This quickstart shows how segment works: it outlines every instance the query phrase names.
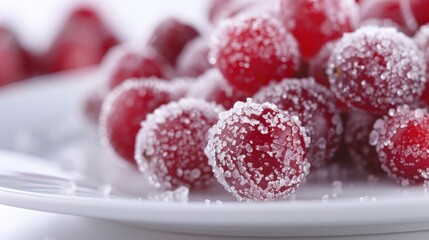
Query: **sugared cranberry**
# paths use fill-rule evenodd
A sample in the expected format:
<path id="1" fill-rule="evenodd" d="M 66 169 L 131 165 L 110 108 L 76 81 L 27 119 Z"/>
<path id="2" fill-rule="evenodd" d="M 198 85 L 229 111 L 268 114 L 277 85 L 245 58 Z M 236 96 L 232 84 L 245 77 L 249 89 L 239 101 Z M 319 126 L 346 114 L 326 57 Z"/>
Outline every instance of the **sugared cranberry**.
<path id="1" fill-rule="evenodd" d="M 123 47 L 116 49 L 112 53 L 108 55 L 106 61 L 105 66 L 109 72 L 108 86 L 110 90 L 114 88 L 124 81 L 131 78 L 145 78 L 154 77 L 164 79 L 169 75 L 168 64 L 163 63 L 162 59 L 155 50 L 148 48 L 145 52 L 141 53 Z"/>
<path id="2" fill-rule="evenodd" d="M 198 77 L 212 67 L 208 60 L 209 56 L 209 41 L 202 37 L 193 40 L 193 41 L 186 45 L 186 46 L 180 55 L 178 60 L 177 67 L 179 75 L 189 77 Z"/>
<path id="3" fill-rule="evenodd" d="M 325 43 L 332 41 L 341 37 L 343 33 L 353 31 L 357 23 L 358 8 L 354 0 L 320 0 L 316 1 L 312 0 L 280 0 L 280 16 L 287 29 L 292 32 L 299 44 L 302 57 L 306 60 L 309 60 L 316 55 Z"/>
<path id="4" fill-rule="evenodd" d="M 349 114 L 345 129 L 345 140 L 347 147 L 350 156 L 356 164 L 357 166 L 370 172 L 374 174 L 381 174 L 385 172 L 381 169 L 381 164 L 379 160 L 374 146 L 371 146 L 369 142 L 370 134 L 373 129 L 373 125 L 380 117 L 380 116 L 367 113 L 363 111 L 353 111 L 349 113 Z"/>
<path id="5" fill-rule="evenodd" d="M 149 42 L 149 46 L 154 48 L 158 52 L 159 52 L 170 65 L 176 66 L 177 59 L 180 54 L 186 45 L 192 40 L 200 35 L 198 31 L 192 26 L 185 23 L 174 18 L 168 18 L 161 22 L 156 28 L 152 34 Z"/>
<path id="6" fill-rule="evenodd" d="M 426 76 L 427 80 L 425 90 L 422 96 L 422 100 L 429 104 L 429 24 L 426 25 L 421 27 L 414 37 L 414 39 L 420 49 L 423 51 L 426 63 L 427 68 L 426 69 Z"/>
<path id="7" fill-rule="evenodd" d="M 121 84 L 111 92 L 103 103 L 102 110 L 100 117 L 100 134 L 104 145 L 112 149 L 118 155 L 132 164 L 136 164 L 134 158 L 135 139 L 140 127 L 141 121 L 145 120 L 147 115 L 162 105 L 166 104 L 177 98 L 168 83 L 157 79 L 132 79 L 126 81 Z"/>
<path id="8" fill-rule="evenodd" d="M 209 142 L 206 148 L 206 153 L 218 181 L 239 200 L 252 201 L 268 201 L 286 197 L 292 193 L 305 178 L 309 171 L 310 165 L 307 160 L 306 155 L 309 139 L 297 116 L 292 115 L 285 111 L 279 110 L 275 105 L 267 103 L 261 104 L 252 103 L 249 99 L 247 103 L 239 102 L 230 110 L 221 114 L 219 122 L 214 127 L 210 129 Z"/>
<path id="9" fill-rule="evenodd" d="M 335 99 L 329 90 L 315 82 L 311 77 L 310 79 L 300 79 L 296 80 L 290 79 L 286 79 L 280 83 L 271 85 L 260 90 L 255 96 L 254 101 L 260 103 L 268 102 L 276 105 L 279 109 L 284 110 L 292 114 L 297 115 L 302 122 L 303 127 L 307 129 L 307 135 L 311 138 L 311 143 L 309 147 L 307 157 L 312 166 L 317 168 L 325 165 L 333 156 L 337 150 L 341 139 L 343 129 L 341 117 L 335 106 Z"/>
<path id="10" fill-rule="evenodd" d="M 48 54 L 49 67 L 49 71 L 53 72 L 65 70 L 98 64 L 110 48 L 118 44 L 118 40 L 99 17 L 95 11 L 87 7 L 80 7 L 74 11 L 65 24 L 56 39 Z"/>
<path id="11" fill-rule="evenodd" d="M 13 33 L 4 27 L 0 27 L 0 87 L 7 84 L 12 83 L 16 81 L 21 80 L 28 76 L 28 69 L 26 64 L 25 53 L 20 44 L 18 40 Z"/>
<path id="12" fill-rule="evenodd" d="M 429 115 L 425 109 L 419 109 L 413 110 L 407 106 L 402 106 L 395 109 L 389 110 L 389 114 L 382 119 L 378 120 L 374 125 L 374 129 L 371 133 L 370 139 L 370 143 L 375 146 L 379 158 L 383 169 L 392 177 L 404 186 L 426 182 L 429 178 Z"/>
<path id="13" fill-rule="evenodd" d="M 216 68 L 208 71 L 203 75 L 199 77 L 196 83 L 192 85 L 187 95 L 188 97 L 205 99 L 206 101 L 213 102 L 217 103 L 221 105 L 226 109 L 232 108 L 237 101 L 243 101 L 252 96 L 250 95 L 235 89 L 227 82 L 220 72 Z"/>
<path id="14" fill-rule="evenodd" d="M 138 134 L 136 145 L 136 159 L 141 169 L 149 178 L 156 187 L 161 187 L 165 189 L 173 189 L 181 186 L 185 186 L 193 188 L 200 188 L 205 187 L 211 183 L 213 179 L 213 175 L 203 148 L 207 145 L 207 137 L 208 131 L 218 120 L 219 113 L 224 110 L 217 105 L 211 104 L 203 100 L 187 99 L 183 99 L 158 108 L 153 114 L 148 115 L 147 119 L 142 123 L 140 132 Z"/>
<path id="15" fill-rule="evenodd" d="M 291 77 L 299 67 L 299 51 L 295 40 L 291 34 L 289 34 L 279 22 L 270 16 L 264 14 L 255 16 L 240 16 L 234 19 L 224 21 L 219 28 L 214 40 L 214 46 L 212 50 L 211 61 L 213 61 L 229 83 L 238 89 L 253 94 L 261 87 L 268 84 L 272 80 L 280 80 L 286 77 Z"/>
<path id="16" fill-rule="evenodd" d="M 359 109 L 374 112 L 384 112 L 393 107 L 403 104 L 412 103 L 418 100 L 424 89 L 426 81 L 425 75 L 426 68 L 423 55 L 414 42 L 410 38 L 392 28 L 364 27 L 353 33 L 347 34 L 339 41 L 331 55 L 327 71 L 332 90 L 338 98 L 349 105 Z"/>

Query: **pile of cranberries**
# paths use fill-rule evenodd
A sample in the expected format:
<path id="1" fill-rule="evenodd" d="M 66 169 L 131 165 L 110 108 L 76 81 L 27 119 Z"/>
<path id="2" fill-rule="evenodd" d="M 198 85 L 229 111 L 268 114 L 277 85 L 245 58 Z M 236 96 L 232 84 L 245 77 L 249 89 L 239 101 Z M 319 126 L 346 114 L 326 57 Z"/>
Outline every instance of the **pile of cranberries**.
<path id="1" fill-rule="evenodd" d="M 23 47 L 18 38 L 9 27 L 0 25 L 0 87 L 8 84 L 35 76 L 45 74 L 95 65 L 100 63 L 104 56 L 111 48 L 119 43 L 118 37 L 110 30 L 95 10 L 88 6 L 79 6 L 71 12 L 53 41 L 52 45 L 47 49 L 28 49 Z M 154 72 L 158 70 L 151 67 L 150 71 Z"/>
<path id="2" fill-rule="evenodd" d="M 333 163 L 338 152 L 348 151 L 357 168 L 372 174 L 389 176 L 404 186 L 424 183 L 429 180 L 429 104 L 429 11 L 429 1 L 423 0 L 402 1 L 398 0 L 289 0 L 267 1 L 245 0 L 213 0 L 208 19 L 211 23 L 212 31 L 199 31 L 194 26 L 174 18 L 165 19 L 156 28 L 143 48 L 137 51 L 121 47 L 115 49 L 104 62 L 107 69 L 104 86 L 88 98 L 87 112 L 99 127 L 103 144 L 112 152 L 143 172 L 155 187 L 170 190 L 183 186 L 197 192 L 217 182 L 240 201 L 269 201 L 287 197 L 294 192 L 312 171 L 326 167 Z"/>

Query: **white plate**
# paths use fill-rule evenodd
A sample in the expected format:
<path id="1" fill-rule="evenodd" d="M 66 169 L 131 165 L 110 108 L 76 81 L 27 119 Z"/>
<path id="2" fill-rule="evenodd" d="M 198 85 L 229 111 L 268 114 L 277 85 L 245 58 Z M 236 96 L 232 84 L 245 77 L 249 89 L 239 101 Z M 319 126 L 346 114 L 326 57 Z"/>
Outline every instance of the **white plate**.
<path id="1" fill-rule="evenodd" d="M 85 182 L 73 182 L 76 176 L 62 171 L 57 166 L 69 166 L 63 161 L 43 161 L 32 157 L 0 151 L 0 204 L 37 210 L 118 221 L 157 230 L 212 235 L 277 237 L 314 236 L 349 236 L 424 231 L 429 230 L 429 199 L 426 188 L 420 187 L 403 188 L 387 179 L 364 178 L 340 170 L 336 175 L 324 170 L 314 173 L 307 183 L 301 187 L 293 199 L 265 204 L 250 204 L 233 202 L 224 192 L 215 191 L 208 193 L 192 194 L 188 203 L 160 202 L 141 199 L 147 186 L 137 173 L 112 161 L 105 159 L 103 154 L 87 154 L 89 141 L 97 145 L 95 140 L 89 137 L 88 128 L 78 113 L 81 106 L 82 96 L 97 76 L 93 71 L 62 76 L 52 76 L 48 79 L 19 84 L 0 91 L 0 145 L 3 149 L 24 151 L 33 155 L 59 159 L 68 156 L 68 164 L 79 169 L 85 169 L 82 173 L 90 178 L 96 173 L 87 170 L 96 168 L 103 172 L 102 177 L 91 179 L 98 183 L 92 185 Z M 108 183 L 113 185 L 112 191 L 104 186 L 100 179 L 109 179 Z M 81 156 L 86 156 L 86 163 L 75 164 Z M 210 205 L 203 199 L 211 199 Z M 76 161 L 70 161 L 74 156 Z"/>

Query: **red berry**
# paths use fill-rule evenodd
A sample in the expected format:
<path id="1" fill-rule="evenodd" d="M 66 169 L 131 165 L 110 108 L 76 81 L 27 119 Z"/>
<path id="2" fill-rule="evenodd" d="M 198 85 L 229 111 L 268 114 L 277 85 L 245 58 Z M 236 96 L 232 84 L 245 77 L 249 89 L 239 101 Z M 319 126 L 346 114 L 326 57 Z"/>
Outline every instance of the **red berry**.
<path id="1" fill-rule="evenodd" d="M 178 60 L 178 64 L 177 68 L 180 76 L 184 76 L 191 77 L 197 77 L 201 75 L 209 69 L 211 68 L 211 64 L 210 64 L 208 59 L 209 55 L 209 41 L 202 37 L 195 39 L 187 45 L 180 55 Z"/>
<path id="2" fill-rule="evenodd" d="M 75 10 L 66 22 L 58 36 L 56 38 L 53 45 L 48 53 L 49 69 L 52 72 L 65 70 L 98 64 L 110 48 L 118 44 L 118 39 L 110 31 L 96 13 L 91 9 L 86 7 L 82 7 Z"/>
<path id="3" fill-rule="evenodd" d="M 422 96 L 422 100 L 429 104 L 429 24 L 426 25 L 421 27 L 419 31 L 415 35 L 414 39 L 419 48 L 423 51 L 426 63 L 427 68 L 426 69 L 426 76 L 427 80 L 425 89 Z"/>
<path id="4" fill-rule="evenodd" d="M 303 59 L 309 60 L 316 55 L 325 43 L 340 38 L 346 32 L 354 31 L 357 21 L 358 8 L 356 3 L 352 0 L 320 0 L 316 1 L 312 0 L 281 0 L 280 5 L 280 15 L 286 28 L 294 35 L 298 42 Z"/>
<path id="5" fill-rule="evenodd" d="M 381 164 L 379 160 L 374 146 L 371 146 L 369 142 L 371 132 L 373 128 L 374 123 L 381 117 L 379 116 L 368 113 L 361 111 L 354 111 L 350 113 L 346 124 L 345 133 L 345 139 L 346 145 L 351 157 L 357 166 L 370 172 L 376 174 L 381 174 L 385 172 L 381 169 Z"/>
<path id="6" fill-rule="evenodd" d="M 331 55 L 327 72 L 330 79 L 331 89 L 340 100 L 356 108 L 373 112 L 384 112 L 391 108 L 401 104 L 412 103 L 418 100 L 424 89 L 426 80 L 425 75 L 426 68 L 423 55 L 414 42 L 410 38 L 392 28 L 364 27 L 353 33 L 347 34 L 339 41 Z"/>
<path id="7" fill-rule="evenodd" d="M 237 101 L 243 101 L 252 96 L 250 95 L 235 89 L 226 81 L 220 72 L 216 68 L 208 71 L 198 79 L 196 83 L 192 85 L 187 95 L 188 97 L 205 99 L 207 101 L 217 103 L 221 105 L 226 109 L 232 108 Z"/>
<path id="8" fill-rule="evenodd" d="M 18 40 L 11 31 L 5 28 L 0 27 L 0 87 L 4 85 L 12 83 L 16 81 L 21 80 L 28 76 L 27 66 L 25 60 L 25 53 L 20 44 Z"/>
<path id="9" fill-rule="evenodd" d="M 210 130 L 208 144 L 206 148 L 206 153 L 218 181 L 239 200 L 254 201 L 267 201 L 285 197 L 291 194 L 305 178 L 309 171 L 310 165 L 306 158 L 306 150 L 310 141 L 297 116 L 292 115 L 285 111 L 279 110 L 275 105 L 267 103 L 261 104 L 252 103 L 249 99 L 247 103 L 239 102 L 230 110 L 221 114 L 219 122 Z"/>
<path id="10" fill-rule="evenodd" d="M 215 38 L 211 61 L 215 62 L 217 67 L 228 81 L 233 86 L 242 91 L 250 93 L 255 93 L 261 87 L 268 84 L 272 80 L 280 80 L 286 77 L 291 77 L 299 67 L 299 54 L 296 42 L 291 34 L 289 34 L 279 22 L 270 16 L 266 15 L 260 15 L 256 16 L 240 16 L 234 19 L 225 21 L 221 25 Z"/>
<path id="11" fill-rule="evenodd" d="M 405 4 L 409 4 L 412 14 L 417 25 L 420 26 L 424 25 L 428 23 L 429 23 L 429 16 L 428 12 L 429 6 L 429 1 L 425 0 L 409 0 L 405 1 L 401 1 Z"/>
<path id="12" fill-rule="evenodd" d="M 330 57 L 332 52 L 334 49 L 337 42 L 335 40 L 334 42 L 330 42 L 326 43 L 316 56 L 311 60 L 309 62 L 309 75 L 313 77 L 314 77 L 317 82 L 318 83 L 325 87 L 330 88 L 330 85 L 327 73 L 326 71 L 328 67 L 328 61 Z"/>
<path id="13" fill-rule="evenodd" d="M 180 54 L 186 45 L 192 40 L 200 35 L 198 31 L 192 26 L 173 18 L 168 18 L 161 22 L 156 28 L 152 34 L 149 42 L 149 46 L 154 48 L 158 52 L 159 52 L 168 63 L 173 66 L 176 66 L 177 59 Z"/>
<path id="14" fill-rule="evenodd" d="M 342 135 L 343 128 L 341 118 L 336 108 L 334 96 L 324 87 L 315 83 L 314 79 L 300 79 L 298 80 L 286 79 L 280 83 L 271 85 L 260 90 L 254 97 L 255 102 L 260 103 L 268 102 L 274 104 L 279 108 L 299 117 L 303 125 L 306 129 L 311 141 L 308 151 L 307 157 L 312 166 L 317 168 L 325 165 L 334 155 L 338 148 Z"/>
<path id="15" fill-rule="evenodd" d="M 173 93 L 173 89 L 163 81 L 155 79 L 131 79 L 121 84 L 111 92 L 103 103 L 102 110 L 100 117 L 100 134 L 105 145 L 112 149 L 116 154 L 132 164 L 136 164 L 134 158 L 135 139 L 140 127 L 140 123 L 145 120 L 147 115 L 162 105 L 166 104 L 177 98 Z"/>
<path id="16" fill-rule="evenodd" d="M 365 1 L 361 3 L 360 14 L 360 19 L 362 23 L 369 20 L 390 20 L 399 26 L 401 30 L 408 34 L 412 32 L 415 27 L 409 20 L 414 18 L 408 14 L 404 14 L 405 12 L 405 5 L 401 5 L 403 1 L 405 4 L 408 0 L 404 1 L 400 0 L 373 0 L 371 1 Z"/>
<path id="17" fill-rule="evenodd" d="M 106 64 L 109 72 L 109 76 L 108 85 L 110 90 L 114 88 L 124 81 L 131 78 L 144 78 L 155 77 L 163 79 L 167 78 L 168 72 L 168 65 L 162 62 L 162 58 L 159 56 L 155 50 L 149 48 L 143 53 L 138 52 L 123 48 L 117 48 L 113 53 L 108 55 Z"/>
<path id="18" fill-rule="evenodd" d="M 220 17 L 228 6 L 232 3 L 236 1 L 237 0 L 211 0 L 211 3 L 209 9 L 209 14 L 208 16 L 211 23 L 217 23 L 220 18 Z"/>
<path id="19" fill-rule="evenodd" d="M 412 184 L 423 183 L 429 179 L 429 115 L 425 109 L 419 109 L 413 110 L 406 106 L 402 106 L 395 109 L 389 110 L 389 114 L 376 122 L 370 137 L 370 143 L 375 146 L 379 158 L 383 169 L 392 177 L 404 186 Z"/>
<path id="20" fill-rule="evenodd" d="M 152 114 L 148 115 L 147 119 L 142 123 L 140 132 L 138 134 L 136 148 L 136 158 L 142 171 L 149 177 L 154 186 L 166 189 L 173 189 L 181 186 L 185 186 L 193 188 L 202 188 L 207 186 L 213 181 L 213 175 L 206 156 L 204 152 L 204 148 L 207 144 L 207 137 L 208 131 L 218 120 L 218 115 L 223 109 L 216 105 L 208 103 L 203 100 L 183 99 L 178 102 L 173 102 L 158 109 Z"/>

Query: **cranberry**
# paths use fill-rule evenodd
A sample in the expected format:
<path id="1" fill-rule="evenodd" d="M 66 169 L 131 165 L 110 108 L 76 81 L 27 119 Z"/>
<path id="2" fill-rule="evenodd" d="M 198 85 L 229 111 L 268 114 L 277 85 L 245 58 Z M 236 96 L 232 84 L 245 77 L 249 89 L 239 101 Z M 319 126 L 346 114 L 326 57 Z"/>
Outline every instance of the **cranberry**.
<path id="1" fill-rule="evenodd" d="M 210 130 L 208 144 L 206 148 L 206 153 L 218 181 L 239 200 L 254 201 L 267 201 L 285 197 L 291 194 L 305 178 L 309 171 L 310 165 L 306 158 L 306 150 L 310 141 L 297 116 L 293 116 L 287 112 L 279 110 L 275 105 L 267 103 L 261 104 L 252 103 L 249 99 L 247 103 L 239 102 L 230 110 L 221 114 L 219 122 Z"/>
<path id="2" fill-rule="evenodd" d="M 346 32 L 354 31 L 357 21 L 358 8 L 356 3 L 352 0 L 320 0 L 316 1 L 312 0 L 281 0 L 280 5 L 280 16 L 287 29 L 292 32 L 299 44 L 301 53 L 304 60 L 309 60 L 315 56 L 323 46 L 327 42 L 340 38 Z"/>
<path id="3" fill-rule="evenodd" d="M 381 164 L 379 160 L 374 146 L 371 146 L 369 142 L 371 132 L 373 128 L 374 123 L 380 118 L 380 116 L 367 113 L 363 111 L 352 111 L 349 115 L 346 125 L 345 132 L 345 140 L 347 147 L 350 156 L 356 164 L 357 166 L 370 172 L 374 174 L 381 174 L 385 172 L 381 169 Z"/>
<path id="4" fill-rule="evenodd" d="M 334 96 L 323 86 L 317 84 L 311 77 L 310 79 L 300 79 L 298 80 L 286 79 L 280 83 L 271 85 L 260 90 L 254 97 L 255 102 L 261 103 L 268 102 L 275 104 L 279 109 L 284 110 L 299 117 L 302 122 L 303 127 L 305 127 L 308 135 L 312 141 L 309 147 L 307 157 L 312 166 L 317 168 L 325 165 L 333 156 L 337 150 L 341 139 L 343 128 L 341 118 L 336 108 Z"/>
<path id="5" fill-rule="evenodd" d="M 311 60 L 309 62 L 309 75 L 313 77 L 314 77 L 317 82 L 318 83 L 325 87 L 330 88 L 330 85 L 327 73 L 326 71 L 328 67 L 328 61 L 330 57 L 332 52 L 334 49 L 337 42 L 333 41 L 334 42 L 329 42 L 325 44 L 318 54 Z"/>
<path id="6" fill-rule="evenodd" d="M 186 45 L 192 40 L 200 35 L 198 31 L 192 26 L 178 20 L 174 18 L 168 18 L 161 22 L 156 28 L 152 34 L 149 41 L 149 45 L 159 52 L 170 65 L 176 66 L 177 59 L 180 54 Z"/>
<path id="7" fill-rule="evenodd" d="M 216 105 L 208 103 L 203 100 L 187 99 L 183 99 L 158 108 L 153 114 L 148 115 L 147 119 L 142 123 L 140 132 L 138 134 L 136 148 L 136 158 L 142 171 L 149 177 L 154 186 L 166 189 L 173 189 L 182 186 L 187 186 L 193 188 L 202 188 L 208 186 L 213 180 L 213 175 L 206 156 L 204 152 L 204 148 L 207 144 L 207 135 L 208 131 L 218 120 L 218 115 L 223 109 Z"/>
<path id="8" fill-rule="evenodd" d="M 135 139 L 140 127 L 141 121 L 145 120 L 147 115 L 162 105 L 166 104 L 177 98 L 173 93 L 173 89 L 165 82 L 157 79 L 132 79 L 126 81 L 121 84 L 111 92 L 103 103 L 102 110 L 100 117 L 100 134 L 105 145 L 112 149 L 116 154 L 132 164 L 136 164 L 134 158 Z"/>
<path id="9" fill-rule="evenodd" d="M 5 28 L 0 27 L 0 87 L 4 85 L 12 83 L 16 81 L 24 79 L 28 75 L 28 71 L 25 57 L 25 53 L 20 44 L 18 40 L 12 32 Z"/>
<path id="10" fill-rule="evenodd" d="M 92 9 L 85 7 L 80 7 L 74 11 L 65 24 L 56 39 L 48 54 L 49 66 L 49 70 L 53 72 L 65 70 L 98 64 L 110 48 L 118 44 L 118 40 L 106 26 L 96 13 Z"/>
<path id="11" fill-rule="evenodd" d="M 237 101 L 243 101 L 252 96 L 250 95 L 235 89 L 227 82 L 220 72 L 216 68 L 208 71 L 198 79 L 196 83 L 191 87 L 188 93 L 188 97 L 205 99 L 206 101 L 213 102 L 217 103 L 221 105 L 226 109 L 232 108 Z"/>
<path id="12" fill-rule="evenodd" d="M 429 16 L 428 12 L 429 6 L 429 1 L 425 0 L 409 0 L 407 1 L 402 1 L 404 5 L 405 4 L 409 4 L 412 14 L 418 26 L 421 26 L 426 24 L 429 23 Z"/>
<path id="13" fill-rule="evenodd" d="M 383 169 L 392 177 L 404 186 L 426 182 L 429 178 L 429 115 L 425 109 L 419 109 L 413 110 L 407 106 L 402 106 L 395 109 L 389 110 L 389 114 L 376 122 L 370 137 L 370 143 L 375 146 L 379 158 Z"/>
<path id="14" fill-rule="evenodd" d="M 142 53 L 123 48 L 117 48 L 113 53 L 108 55 L 106 62 L 107 67 L 110 72 L 109 76 L 108 85 L 110 90 L 114 88 L 124 81 L 131 78 L 145 78 L 154 77 L 163 79 L 167 78 L 168 74 L 168 64 L 164 63 L 160 57 L 155 50 L 149 48 L 144 52 Z"/>
<path id="15" fill-rule="evenodd" d="M 289 34 L 279 22 L 270 16 L 264 14 L 255 16 L 240 16 L 234 19 L 225 21 L 220 27 L 215 37 L 215 45 L 213 49 L 211 61 L 215 62 L 217 67 L 228 81 L 233 86 L 240 90 L 251 94 L 256 92 L 261 87 L 268 84 L 272 80 L 280 80 L 286 77 L 291 77 L 299 67 L 299 54 L 296 42 L 291 34 Z"/>
<path id="16" fill-rule="evenodd" d="M 208 16 L 211 23 L 216 23 L 222 14 L 225 10 L 231 3 L 237 1 L 235 0 L 211 0 L 210 6 L 209 9 L 209 14 Z"/>
<path id="17" fill-rule="evenodd" d="M 209 41 L 202 37 L 199 38 L 195 39 L 187 45 L 180 55 L 178 60 L 178 64 L 177 68 L 180 76 L 184 76 L 191 77 L 198 77 L 212 67 L 208 60 L 209 54 Z"/>
<path id="18" fill-rule="evenodd" d="M 398 105 L 415 102 L 423 92 L 426 80 L 425 73 L 426 68 L 423 55 L 414 42 L 410 38 L 392 28 L 364 27 L 353 33 L 347 34 L 339 41 L 331 55 L 327 71 L 331 85 L 331 89 L 337 97 L 347 104 L 359 109 L 374 112 L 384 112 L 393 107 Z"/>
<path id="19" fill-rule="evenodd" d="M 429 104 L 429 24 L 426 25 L 421 27 L 419 31 L 415 35 L 414 39 L 420 49 L 423 51 L 426 63 L 427 68 L 426 69 L 426 78 L 428 79 L 425 90 L 423 93 L 422 98 L 425 102 Z"/>

